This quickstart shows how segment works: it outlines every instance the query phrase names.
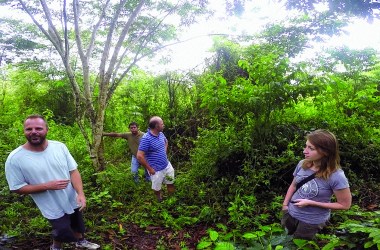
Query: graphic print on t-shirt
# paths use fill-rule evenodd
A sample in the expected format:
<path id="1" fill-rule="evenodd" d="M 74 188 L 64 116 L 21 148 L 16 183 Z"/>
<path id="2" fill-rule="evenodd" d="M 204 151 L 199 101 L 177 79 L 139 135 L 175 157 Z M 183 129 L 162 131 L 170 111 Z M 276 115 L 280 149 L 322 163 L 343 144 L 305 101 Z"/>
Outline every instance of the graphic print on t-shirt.
<path id="1" fill-rule="evenodd" d="M 318 195 L 318 187 L 317 183 L 315 179 L 313 179 L 309 181 L 301 186 L 297 191 L 300 196 L 304 199 L 310 199 Z M 300 180 L 296 182 L 300 182 L 303 179 L 307 178 L 307 176 L 304 176 L 298 179 Z"/>

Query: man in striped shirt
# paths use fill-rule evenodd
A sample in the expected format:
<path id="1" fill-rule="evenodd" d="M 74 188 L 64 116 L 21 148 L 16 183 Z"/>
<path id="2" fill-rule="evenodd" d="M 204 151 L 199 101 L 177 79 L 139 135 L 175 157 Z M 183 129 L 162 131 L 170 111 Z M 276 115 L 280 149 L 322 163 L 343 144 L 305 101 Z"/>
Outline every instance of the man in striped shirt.
<path id="1" fill-rule="evenodd" d="M 169 195 L 170 194 L 174 193 L 175 189 L 174 184 L 174 170 L 171 164 L 168 159 L 167 154 L 168 141 L 165 136 L 162 132 L 164 128 L 164 124 L 162 119 L 156 115 L 150 119 L 149 124 L 149 128 L 142 138 L 141 138 L 137 154 L 137 158 L 140 163 L 145 167 L 151 176 L 152 188 L 159 202 L 163 201 L 162 200 L 162 195 L 161 190 L 162 184 L 166 184 Z"/>

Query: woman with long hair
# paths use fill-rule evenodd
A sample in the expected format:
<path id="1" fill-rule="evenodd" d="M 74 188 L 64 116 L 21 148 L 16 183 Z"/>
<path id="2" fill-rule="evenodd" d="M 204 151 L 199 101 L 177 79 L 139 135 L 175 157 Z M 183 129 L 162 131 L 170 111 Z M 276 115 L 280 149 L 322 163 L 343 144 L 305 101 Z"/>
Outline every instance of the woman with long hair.
<path id="1" fill-rule="evenodd" d="M 306 136 L 306 145 L 303 151 L 305 158 L 298 163 L 293 173 L 294 178 L 288 189 L 284 200 L 282 209 L 284 213 L 281 223 L 287 230 L 289 235 L 293 235 L 296 238 L 310 240 L 323 228 L 330 217 L 331 210 L 346 210 L 350 208 L 352 199 L 348 181 L 340 165 L 339 149 L 337 140 L 334 134 L 326 130 L 319 129 L 310 133 Z M 331 199 L 333 195 L 337 198 L 333 202 Z"/>

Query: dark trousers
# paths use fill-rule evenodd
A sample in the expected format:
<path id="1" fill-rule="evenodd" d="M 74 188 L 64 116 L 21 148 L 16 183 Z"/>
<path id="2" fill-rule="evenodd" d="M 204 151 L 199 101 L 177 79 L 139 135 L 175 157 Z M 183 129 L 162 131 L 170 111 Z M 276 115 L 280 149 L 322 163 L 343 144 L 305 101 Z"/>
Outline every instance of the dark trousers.
<path id="1" fill-rule="evenodd" d="M 294 236 L 294 238 L 300 239 L 311 240 L 314 238 L 315 234 L 319 232 L 326 224 L 325 223 L 317 224 L 309 224 L 298 220 L 292 217 L 288 212 L 289 211 L 284 211 L 283 217 L 281 220 L 281 225 L 285 227 L 288 231 L 288 234 Z"/>
<path id="2" fill-rule="evenodd" d="M 78 241 L 78 239 L 75 235 L 75 233 L 80 233 L 83 235 L 85 231 L 85 227 L 83 217 L 81 212 L 78 207 L 78 209 L 75 209 L 73 214 L 66 214 L 60 218 L 56 219 L 49 220 L 50 224 L 51 224 L 53 229 L 52 232 L 53 239 L 62 242 L 74 242 Z"/>

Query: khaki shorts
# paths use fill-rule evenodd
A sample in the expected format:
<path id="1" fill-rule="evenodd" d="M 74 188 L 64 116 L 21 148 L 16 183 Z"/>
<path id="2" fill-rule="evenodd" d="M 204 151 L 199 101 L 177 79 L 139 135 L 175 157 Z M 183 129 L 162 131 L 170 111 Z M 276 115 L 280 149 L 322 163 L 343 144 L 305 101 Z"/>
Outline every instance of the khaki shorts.
<path id="1" fill-rule="evenodd" d="M 319 232 L 326 224 L 325 223 L 317 224 L 310 224 L 300 221 L 299 220 L 292 217 L 287 210 L 282 211 L 284 212 L 283 216 L 281 220 L 281 225 L 285 227 L 287 230 L 289 235 L 293 235 L 294 237 L 295 238 L 300 239 L 311 240 L 314 238 L 315 234 Z"/>
<path id="2" fill-rule="evenodd" d="M 162 187 L 162 184 L 173 184 L 174 182 L 174 169 L 171 164 L 170 162 L 169 162 L 167 167 L 164 169 L 160 171 L 156 171 L 155 174 L 150 176 L 151 177 L 152 189 L 156 191 L 160 191 Z"/>

